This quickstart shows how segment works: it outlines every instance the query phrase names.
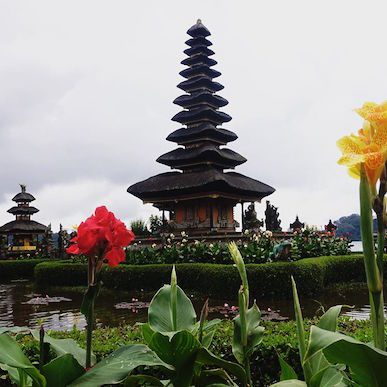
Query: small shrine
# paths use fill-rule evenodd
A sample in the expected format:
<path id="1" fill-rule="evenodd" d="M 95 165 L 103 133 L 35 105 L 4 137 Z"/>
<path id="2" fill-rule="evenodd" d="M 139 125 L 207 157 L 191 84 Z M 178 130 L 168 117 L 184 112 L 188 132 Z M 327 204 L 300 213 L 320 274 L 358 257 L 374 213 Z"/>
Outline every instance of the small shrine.
<path id="1" fill-rule="evenodd" d="M 328 224 L 324 226 L 326 232 L 333 233 L 335 233 L 337 229 L 337 226 L 334 224 L 333 223 L 331 219 L 330 219 Z"/>
<path id="2" fill-rule="evenodd" d="M 34 196 L 26 191 L 26 186 L 21 184 L 21 191 L 12 199 L 17 205 L 10 208 L 7 212 L 16 216 L 15 220 L 7 223 L 0 227 L 0 235 L 6 236 L 7 242 L 6 255 L 16 255 L 34 252 L 37 248 L 39 244 L 39 236 L 44 235 L 47 231 L 47 227 L 44 225 L 35 221 L 31 220 L 31 216 L 39 211 L 38 209 L 29 204 L 36 199 Z"/>
<path id="3" fill-rule="evenodd" d="M 291 231 L 296 232 L 294 231 L 300 230 L 305 227 L 305 223 L 301 222 L 299 219 L 298 214 L 294 222 L 290 224 L 290 227 Z"/>
<path id="4" fill-rule="evenodd" d="M 224 88 L 221 84 L 213 80 L 222 74 L 212 68 L 218 63 L 211 57 L 215 53 L 209 48 L 212 44 L 208 38 L 211 34 L 199 19 L 187 32 L 190 37 L 186 42 L 188 47 L 184 52 L 188 57 L 180 63 L 188 67 L 179 73 L 186 79 L 177 86 L 186 93 L 173 100 L 175 104 L 184 109 L 171 119 L 184 126 L 168 135 L 167 140 L 176 143 L 179 147 L 160 156 L 156 161 L 169 167 L 175 171 L 160 174 L 130 186 L 127 191 L 140 199 L 145 203 L 151 203 L 157 208 L 163 211 L 163 220 L 165 211 L 169 212 L 169 224 L 172 229 L 183 230 L 193 233 L 202 233 L 213 231 L 234 232 L 238 223 L 234 218 L 234 207 L 238 203 L 242 204 L 248 202 L 258 202 L 275 191 L 271 186 L 236 172 L 228 171 L 247 161 L 243 156 L 224 146 L 228 143 L 237 140 L 237 134 L 219 126 L 230 121 L 231 117 L 218 109 L 227 105 L 228 101 L 216 93 Z"/>

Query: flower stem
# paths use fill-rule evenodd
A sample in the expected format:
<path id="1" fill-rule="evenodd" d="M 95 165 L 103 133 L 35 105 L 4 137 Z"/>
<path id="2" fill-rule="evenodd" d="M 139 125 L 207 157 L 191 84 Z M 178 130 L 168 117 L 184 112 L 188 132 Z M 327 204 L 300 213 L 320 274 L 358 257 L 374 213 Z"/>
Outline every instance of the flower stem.
<path id="1" fill-rule="evenodd" d="M 86 342 L 86 367 L 87 369 L 91 367 L 91 360 L 92 340 L 92 336 L 94 325 L 94 304 L 95 300 L 94 297 L 91 301 L 91 303 L 88 315 L 86 319 L 87 321 L 87 325 L 86 329 L 87 333 Z"/>
<path id="2" fill-rule="evenodd" d="M 380 220 L 380 213 L 377 212 L 378 218 L 378 248 L 377 255 L 375 255 L 375 249 L 373 237 L 373 223 L 372 208 L 374 201 L 374 195 L 373 195 L 363 167 L 361 168 L 360 193 L 361 231 L 367 284 L 369 291 L 371 310 L 371 319 L 373 330 L 373 338 L 375 347 L 383 350 L 385 349 L 384 338 L 384 314 L 383 291 L 383 266 L 384 234 L 384 225 L 382 226 Z M 376 200 L 380 199 L 377 196 Z"/>

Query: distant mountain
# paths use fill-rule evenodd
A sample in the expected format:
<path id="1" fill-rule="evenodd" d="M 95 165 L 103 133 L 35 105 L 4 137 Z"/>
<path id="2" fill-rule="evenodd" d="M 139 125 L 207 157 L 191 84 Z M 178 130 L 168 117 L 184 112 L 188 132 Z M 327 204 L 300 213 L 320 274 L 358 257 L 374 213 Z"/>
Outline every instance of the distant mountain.
<path id="1" fill-rule="evenodd" d="M 350 214 L 352 215 L 342 217 L 338 220 L 332 222 L 337 226 L 336 235 L 349 237 L 352 241 L 361 241 L 360 224 L 360 214 Z M 374 219 L 374 230 L 375 232 L 377 227 L 376 223 L 376 219 Z"/>

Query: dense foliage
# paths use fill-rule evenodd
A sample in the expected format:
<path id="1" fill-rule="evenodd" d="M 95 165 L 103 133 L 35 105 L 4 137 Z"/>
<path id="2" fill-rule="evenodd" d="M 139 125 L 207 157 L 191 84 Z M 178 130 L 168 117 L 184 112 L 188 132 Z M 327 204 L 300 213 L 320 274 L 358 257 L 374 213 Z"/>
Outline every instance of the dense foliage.
<path id="1" fill-rule="evenodd" d="M 350 241 L 344 237 L 337 237 L 332 234 L 318 232 L 311 229 L 306 229 L 295 233 L 291 241 L 292 247 L 292 251 L 290 255 L 285 258 L 284 257 L 273 253 L 274 247 L 283 241 L 275 239 L 270 231 L 254 233 L 247 231 L 244 238 L 237 242 L 238 247 L 246 263 L 264 263 L 283 260 L 292 261 L 302 258 L 337 255 L 345 255 L 350 253 Z M 142 246 L 141 244 L 135 244 L 127 249 L 126 258 L 126 262 L 130 264 L 184 263 L 205 263 L 230 264 L 229 254 L 227 248 L 227 244 L 223 242 L 213 242 L 202 240 L 190 240 L 185 232 L 182 232 L 178 239 L 174 234 L 170 234 L 163 245 Z"/>
<path id="2" fill-rule="evenodd" d="M 252 373 L 257 386 L 266 386 L 279 379 L 280 368 L 278 360 L 278 354 L 296 369 L 298 374 L 302 374 L 298 351 L 295 321 L 275 322 L 261 321 L 265 329 L 265 333 L 252 362 Z M 122 326 L 113 328 L 98 328 L 94 333 L 93 350 L 99 361 L 123 345 L 143 343 L 140 326 Z M 231 348 L 233 330 L 231 321 L 222 321 L 215 333 L 210 349 L 217 355 L 229 360 L 233 359 Z M 371 338 L 371 327 L 369 321 L 356 321 L 343 318 L 339 320 L 339 330 L 364 342 L 369 342 Z M 31 360 L 38 361 L 38 342 L 34 340 L 32 336 L 19 336 L 18 340 L 22 345 L 23 350 Z M 51 336 L 57 338 L 71 338 L 85 348 L 86 336 L 85 332 L 75 329 L 65 332 L 50 332 Z M 312 322 L 311 320 L 305 320 L 305 326 L 308 331 Z"/>

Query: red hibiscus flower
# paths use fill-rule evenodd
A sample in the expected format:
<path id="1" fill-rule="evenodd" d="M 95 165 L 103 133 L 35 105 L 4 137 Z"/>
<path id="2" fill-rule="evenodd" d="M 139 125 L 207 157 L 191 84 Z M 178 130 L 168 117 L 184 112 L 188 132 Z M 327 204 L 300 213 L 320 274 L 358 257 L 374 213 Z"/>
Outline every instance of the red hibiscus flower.
<path id="1" fill-rule="evenodd" d="M 110 266 L 115 266 L 126 259 L 123 249 L 133 241 L 135 237 L 132 231 L 128 230 L 123 222 L 117 219 L 113 213 L 109 211 L 104 205 L 95 209 L 95 214 L 91 216 L 79 225 L 77 232 L 77 236 L 70 240 L 73 244 L 65 250 L 70 254 L 83 254 L 89 257 L 100 259 L 106 259 Z"/>

